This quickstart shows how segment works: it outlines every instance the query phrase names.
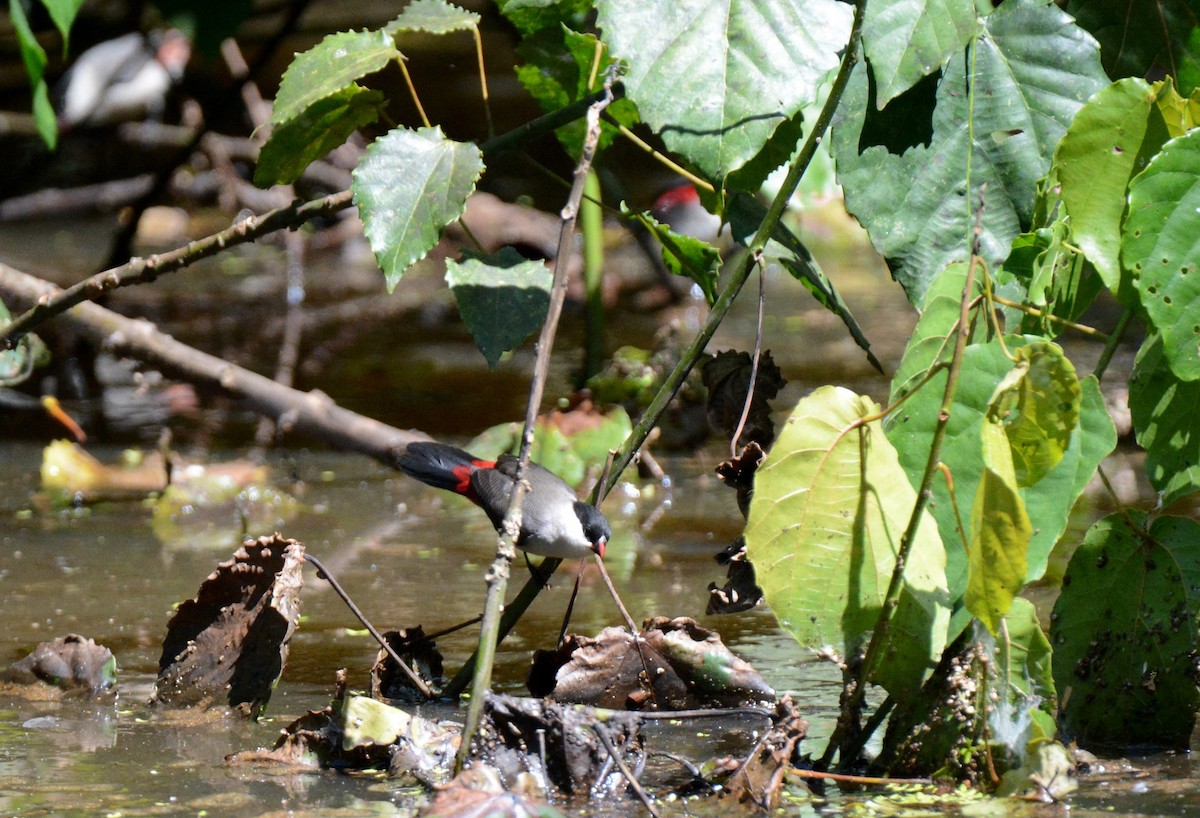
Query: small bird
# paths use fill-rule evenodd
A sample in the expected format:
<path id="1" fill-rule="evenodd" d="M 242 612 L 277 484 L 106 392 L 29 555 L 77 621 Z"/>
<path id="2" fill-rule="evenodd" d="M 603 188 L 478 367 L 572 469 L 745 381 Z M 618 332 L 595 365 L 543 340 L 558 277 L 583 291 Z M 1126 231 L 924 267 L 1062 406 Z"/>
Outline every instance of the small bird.
<path id="1" fill-rule="evenodd" d="M 59 100 L 58 127 L 62 133 L 81 127 L 100 127 L 143 118 L 161 118 L 169 90 L 180 80 L 191 53 L 191 46 L 185 35 L 176 28 L 145 34 L 135 32 L 97 44 L 83 52 L 58 83 Z"/>
<path id="2" fill-rule="evenodd" d="M 655 201 L 651 209 L 651 214 L 661 223 L 666 225 L 679 234 L 694 237 L 725 251 L 730 241 L 730 232 L 727 225 L 723 225 L 720 217 L 706 210 L 701 202 L 697 189 L 690 183 L 683 183 L 672 187 L 661 194 Z"/>
<path id="3" fill-rule="evenodd" d="M 594 553 L 603 558 L 611 532 L 607 519 L 595 506 L 577 499 L 575 493 L 561 478 L 537 464 L 528 463 L 524 477 L 529 485 L 523 504 L 521 529 L 516 545 L 531 554 L 564 559 L 579 559 Z M 518 458 L 506 453 L 494 462 L 480 459 L 461 449 L 435 442 L 416 442 L 408 445 L 396 462 L 404 473 L 431 486 L 456 492 L 480 506 L 499 532 L 506 513 L 516 478 Z"/>

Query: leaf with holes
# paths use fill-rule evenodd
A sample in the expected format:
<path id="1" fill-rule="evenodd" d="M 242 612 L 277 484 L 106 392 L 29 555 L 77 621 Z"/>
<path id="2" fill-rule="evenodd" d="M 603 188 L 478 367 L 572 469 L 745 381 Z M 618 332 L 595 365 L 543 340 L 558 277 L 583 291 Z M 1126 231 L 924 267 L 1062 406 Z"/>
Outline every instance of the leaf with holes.
<path id="1" fill-rule="evenodd" d="M 1128 214 L 1121 234 L 1121 252 L 1124 265 L 1133 272 L 1135 286 L 1151 322 L 1161 332 L 1164 352 L 1173 371 L 1184 381 L 1200 379 L 1200 176 L 1200 130 L 1193 130 L 1183 136 L 1170 140 L 1130 185 Z"/>
<path id="2" fill-rule="evenodd" d="M 1187 748 L 1200 701 L 1196 683 L 1197 619 L 1200 614 L 1200 524 L 1190 519 L 1166 516 L 1156 518 L 1147 532 L 1130 530 L 1127 520 L 1140 527 L 1146 526 L 1146 514 L 1133 510 L 1109 516 L 1094 525 L 1071 559 L 1051 621 L 1054 681 L 1063 701 L 1060 717 L 1064 726 L 1084 746 L 1137 744 Z"/>
<path id="3" fill-rule="evenodd" d="M 1146 451 L 1145 472 L 1154 488 L 1160 492 L 1162 505 L 1167 506 L 1182 497 L 1200 491 L 1200 414 L 1195 410 L 1200 403 L 1200 381 L 1181 381 L 1169 365 L 1164 352 L 1162 338 L 1156 334 L 1147 338 L 1137 356 L 1129 383 L 1129 404 L 1137 441 Z"/>

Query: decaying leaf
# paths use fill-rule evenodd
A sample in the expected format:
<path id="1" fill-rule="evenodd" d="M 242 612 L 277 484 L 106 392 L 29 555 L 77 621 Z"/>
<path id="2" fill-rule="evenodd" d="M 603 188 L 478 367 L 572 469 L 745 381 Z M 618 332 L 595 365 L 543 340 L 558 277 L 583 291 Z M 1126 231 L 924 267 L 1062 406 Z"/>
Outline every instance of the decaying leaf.
<path id="1" fill-rule="evenodd" d="M 181 604 L 169 624 L 160 661 L 154 701 L 177 706 L 230 706 L 253 718 L 257 716 L 266 704 L 285 664 L 288 643 L 299 619 L 304 545 L 276 534 L 244 545 L 203 582 L 196 597 Z"/>
<path id="2" fill-rule="evenodd" d="M 667 661 L 643 640 L 636 641 L 625 629 L 610 626 L 594 638 L 571 635 L 553 655 L 541 652 L 535 655 L 534 668 L 540 676 L 530 675 L 528 686 L 533 695 L 550 695 L 558 701 L 589 705 L 616 710 L 638 710 L 646 708 L 671 710 L 691 707 L 684 681 L 671 669 Z"/>
<path id="3" fill-rule="evenodd" d="M 636 641 L 627 631 L 615 627 L 605 628 L 597 638 L 573 636 L 554 654 L 540 654 L 534 663 L 539 675 L 530 679 L 530 690 L 536 695 L 552 695 L 556 700 L 623 710 L 654 709 L 667 710 L 730 706 L 774 701 L 774 692 L 749 664 L 733 655 L 722 643 L 718 634 L 698 626 L 693 619 L 660 617 L 649 621 Z M 647 680 L 653 680 L 652 690 Z"/>
<path id="4" fill-rule="evenodd" d="M 9 669 L 0 675 L 0 681 L 26 685 L 35 684 L 51 685 L 64 691 L 88 693 L 97 693 L 112 687 L 116 680 L 116 662 L 111 650 L 75 633 L 48 642 L 42 642 L 26 657 L 12 664 Z"/>
<path id="5" fill-rule="evenodd" d="M 725 484 L 736 490 L 739 509 L 745 518 L 748 514 L 750 501 L 753 495 L 753 479 L 758 467 L 766 457 L 764 450 L 757 442 L 750 441 L 737 456 L 718 464 L 715 471 Z"/>
<path id="6" fill-rule="evenodd" d="M 775 806 L 784 778 L 798 743 L 806 736 L 808 724 L 800 715 L 789 695 L 784 695 L 778 703 L 772 721 L 772 727 L 726 783 L 721 796 L 742 803 L 752 803 L 762 809 L 769 810 Z"/>
<path id="7" fill-rule="evenodd" d="M 507 789 L 497 770 L 485 764 L 477 762 L 467 767 L 446 786 L 439 790 L 432 805 L 423 813 L 430 818 L 533 818 L 561 818 L 562 813 L 540 800 L 540 796 L 529 794 L 528 790 L 537 788 L 520 785 Z"/>
<path id="8" fill-rule="evenodd" d="M 685 682 L 691 699 L 700 706 L 733 707 L 749 704 L 774 703 L 775 692 L 751 665 L 733 654 L 723 643 L 718 633 L 702 627 L 689 617 L 656 617 L 648 622 L 641 635 L 661 655 L 666 657 L 671 667 Z"/>
<path id="9" fill-rule="evenodd" d="M 449 781 L 454 757 L 459 745 L 460 731 L 457 725 L 447 725 L 420 717 L 370 698 L 346 694 L 345 671 L 339 670 L 336 696 L 327 708 L 310 712 L 287 727 L 272 749 L 240 752 L 226 758 L 231 766 L 272 766 L 368 770 L 388 770 L 394 777 L 410 777 L 431 787 Z"/>
<path id="10" fill-rule="evenodd" d="M 415 628 L 384 632 L 383 636 L 390 646 L 407 664 L 411 669 L 433 689 L 439 687 L 443 678 L 443 659 L 434 641 L 425 636 L 423 629 L 419 624 Z M 408 676 L 399 669 L 388 653 L 380 649 L 371 672 L 371 696 L 377 699 L 398 699 L 410 702 L 425 702 L 427 697 L 415 690 Z"/>
<path id="11" fill-rule="evenodd" d="M 724 586 L 718 587 L 715 582 L 708 585 L 709 596 L 706 613 L 710 615 L 736 613 L 750 609 L 761 603 L 763 593 L 756 581 L 756 574 L 753 564 L 746 555 L 744 539 L 740 537 L 715 557 L 718 563 L 727 566 L 727 581 Z"/>
<path id="12" fill-rule="evenodd" d="M 485 705 L 485 716 L 473 743 L 472 755 L 486 760 L 496 768 L 507 785 L 516 787 L 529 773 L 568 794 L 586 793 L 604 784 L 603 780 L 613 773 L 609 751 L 597 733 L 602 730 L 608 744 L 617 752 L 641 757 L 639 719 L 636 714 L 559 704 L 544 699 L 529 699 L 490 694 Z"/>
<path id="13" fill-rule="evenodd" d="M 717 354 L 703 365 L 703 380 L 709 392 L 708 415 L 712 428 L 726 437 L 732 436 L 737 428 L 743 412 L 753 369 L 753 359 L 749 353 L 728 350 Z M 764 448 L 768 448 L 775 438 L 774 425 L 770 418 L 771 408 L 769 403 L 787 383 L 768 351 L 764 351 L 759 358 L 757 374 L 754 379 L 754 391 L 749 414 L 737 445 L 745 445 L 753 440 Z"/>

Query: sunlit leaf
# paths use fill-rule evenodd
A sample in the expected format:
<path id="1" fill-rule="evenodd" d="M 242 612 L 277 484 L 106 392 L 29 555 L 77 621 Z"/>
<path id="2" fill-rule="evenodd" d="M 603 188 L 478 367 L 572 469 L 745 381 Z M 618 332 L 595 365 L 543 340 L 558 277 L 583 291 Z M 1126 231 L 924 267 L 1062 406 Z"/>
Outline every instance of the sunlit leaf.
<path id="1" fill-rule="evenodd" d="M 851 17 L 850 6 L 827 0 L 602 0 L 596 3 L 603 39 L 614 55 L 630 66 L 624 80 L 627 95 L 637 106 L 644 120 L 662 137 L 668 148 L 684 156 L 708 178 L 719 180 L 755 157 L 783 121 L 796 115 L 804 104 L 815 99 L 818 81 L 838 63 L 838 52 L 846 47 Z"/>
<path id="2" fill-rule="evenodd" d="M 1146 514 L 1132 510 L 1097 521 L 1071 559 L 1051 621 L 1054 679 L 1063 703 L 1061 716 L 1066 728 L 1083 746 L 1139 744 L 1187 748 L 1200 699 L 1196 683 L 1197 617 L 1200 613 L 1200 524 L 1193 520 L 1171 516 L 1156 518 L 1147 532 L 1129 530 L 1127 518 L 1139 527 L 1146 525 Z"/>
<path id="3" fill-rule="evenodd" d="M 372 31 L 342 32 L 329 35 L 308 51 L 298 54 L 282 77 L 275 100 L 271 120 L 274 126 L 299 116 L 310 106 L 322 99 L 342 91 L 364 77 L 381 70 L 390 62 L 401 57 L 390 34 L 381 30 Z"/>
<path id="4" fill-rule="evenodd" d="M 870 63 L 877 87 L 877 104 L 880 109 L 890 100 L 910 87 L 921 78 L 941 68 L 944 62 L 963 49 L 979 27 L 974 3 L 967 0 L 873 0 L 867 5 L 863 28 L 863 43 L 866 56 Z"/>
<path id="5" fill-rule="evenodd" d="M 986 418 L 981 428 L 982 455 L 984 466 L 976 493 L 970 521 L 968 552 L 968 580 L 964 600 L 968 609 L 995 635 L 1014 598 L 1024 585 L 1027 571 L 1027 553 L 1032 527 L 1017 488 L 1011 448 L 1002 424 Z"/>
<path id="6" fill-rule="evenodd" d="M 1181 381 L 1171 368 L 1165 356 L 1161 336 L 1153 335 L 1145 340 L 1138 354 L 1129 383 L 1129 405 L 1138 443 L 1146 450 L 1145 472 L 1154 488 L 1160 492 L 1163 504 L 1168 505 L 1182 497 L 1200 490 L 1200 411 L 1200 381 Z"/>
<path id="7" fill-rule="evenodd" d="M 459 261 L 448 259 L 446 263 L 446 279 L 454 294 L 461 316 L 491 368 L 495 368 L 502 354 L 515 348 L 543 324 L 548 309 L 553 275 L 543 261 L 526 259 L 510 246 L 493 256 L 471 256 Z"/>
<path id="8" fill-rule="evenodd" d="M 1055 171 L 1060 182 L 1062 202 L 1070 219 L 1072 240 L 1093 264 L 1107 286 L 1115 293 L 1123 293 L 1120 262 L 1121 223 L 1126 207 L 1126 191 L 1131 179 L 1166 139 L 1162 118 L 1155 113 L 1153 89 L 1143 80 L 1134 78 L 1118 81 L 1100 91 L 1081 109 L 1055 152 Z"/>
<path id="9" fill-rule="evenodd" d="M 1057 345 L 1047 342 L 1036 342 L 1013 350 L 1016 377 L 1000 385 L 992 403 L 991 412 L 1002 422 L 1011 446 L 1017 484 L 1023 487 L 1035 484 L 1060 462 L 1068 447 L 1079 417 L 1081 391 L 1073 366 Z"/>
<path id="10" fill-rule="evenodd" d="M 1121 234 L 1121 253 L 1124 266 L 1132 272 L 1133 280 L 1150 320 L 1162 335 L 1164 352 L 1173 371 L 1183 380 L 1200 380 L 1200 207 L 1200 130 L 1192 130 L 1187 134 L 1168 141 L 1130 185 L 1128 215 Z"/>
<path id="11" fill-rule="evenodd" d="M 375 141 L 354 173 L 352 187 L 368 240 L 386 279 L 389 291 L 395 287 L 406 269 L 435 246 L 444 228 L 460 217 L 483 169 L 482 155 L 474 144 L 455 142 L 446 138 L 439 128 L 423 128 L 416 131 L 396 129 Z"/>
<path id="12" fill-rule="evenodd" d="M 390 34 L 405 32 L 420 31 L 433 34 L 444 34 L 456 31 L 468 31 L 478 27 L 480 15 L 442 0 L 412 0 L 395 19 L 383 29 Z"/>
<path id="13" fill-rule="evenodd" d="M 877 623 L 896 558 L 896 552 L 914 506 L 915 493 L 908 484 L 878 421 L 851 428 L 854 423 L 879 410 L 873 402 L 838 387 L 821 387 L 799 402 L 755 478 L 755 489 L 745 533 L 748 555 L 754 562 L 765 597 L 785 629 L 804 646 L 815 650 L 829 645 L 851 657 L 862 647 Z M 924 516 L 912 541 L 900 599 L 883 653 L 888 659 L 873 669 L 874 679 L 895 696 L 910 697 L 942 651 L 949 614 L 944 573 L 944 552 L 931 518 Z"/>
<path id="14" fill-rule="evenodd" d="M 70 33 L 77 14 L 83 4 L 84 0 L 41 0 L 62 39 L 64 56 L 69 51 Z"/>
<path id="15" fill-rule="evenodd" d="M 254 175 L 254 183 L 262 188 L 277 184 L 289 184 L 300 177 L 309 164 L 340 145 L 359 128 L 376 121 L 386 102 L 385 96 L 379 91 L 368 90 L 353 83 L 347 87 L 315 102 L 294 117 L 277 125 L 260 152 Z"/>
<path id="16" fill-rule="evenodd" d="M 692 279 L 701 289 L 709 305 L 715 301 L 717 277 L 721 263 L 720 253 L 717 249 L 700 239 L 673 231 L 669 226 L 660 223 L 654 217 L 642 212 L 632 214 L 660 243 L 663 262 L 671 273 Z M 623 206 L 622 213 L 629 214 L 628 209 Z"/>

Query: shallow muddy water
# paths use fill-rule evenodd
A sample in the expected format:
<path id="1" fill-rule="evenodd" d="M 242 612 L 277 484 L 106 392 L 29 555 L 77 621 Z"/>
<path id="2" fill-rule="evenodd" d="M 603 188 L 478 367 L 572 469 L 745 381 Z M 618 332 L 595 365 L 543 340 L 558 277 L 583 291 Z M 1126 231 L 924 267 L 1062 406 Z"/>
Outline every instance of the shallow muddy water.
<path id="1" fill-rule="evenodd" d="M 150 512 L 139 503 L 109 503 L 72 511 L 34 510 L 42 441 L 3 441 L 0 455 L 0 664 L 19 659 L 37 642 L 76 632 L 111 647 L 120 666 L 116 701 L 49 703 L 0 700 L 0 815 L 398 815 L 413 804 L 413 794 L 380 777 L 324 774 L 279 775 L 227 767 L 226 754 L 272 744 L 281 726 L 329 701 L 336 669 L 347 667 L 351 687 L 365 688 L 376 648 L 332 592 L 307 569 L 300 623 L 281 682 L 261 722 L 184 716 L 148 706 L 165 626 L 175 604 L 194 595 L 199 584 L 236 546 L 232 518 L 222 545 L 210 548 L 159 542 L 150 526 Z M 482 513 L 367 460 L 294 444 L 271 455 L 273 480 L 303 503 L 302 512 L 279 527 L 324 561 L 378 627 L 441 629 L 479 613 L 494 536 Z M 763 607 L 734 617 L 704 617 L 708 583 L 725 579 L 711 556 L 739 534 L 741 522 L 733 494 L 712 473 L 725 451 L 717 442 L 689 457 L 661 456 L 672 486 L 620 486 L 603 506 L 615 528 L 606 563 L 632 616 L 691 616 L 715 630 L 779 692 L 791 692 L 811 726 L 807 750 L 819 754 L 836 714 L 839 686 L 832 666 L 804 658 Z M 532 353 L 529 343 L 490 373 L 464 331 L 444 318 L 450 300 L 435 282 L 417 275 L 390 297 L 420 304 L 380 325 L 341 326 L 313 340 L 299 386 L 322 389 L 343 404 L 392 424 L 458 440 L 521 414 Z M 175 319 L 174 334 L 219 354 L 242 354 L 261 371 L 271 371 L 272 338 L 257 334 L 282 304 L 282 279 L 246 271 L 275 265 L 279 254 L 271 248 L 247 248 L 238 255 L 247 270 L 211 265 L 140 290 L 130 302 L 146 314 Z M 784 413 L 810 388 L 832 382 L 882 399 L 888 382 L 869 367 L 840 324 L 787 277 L 768 277 L 764 343 L 791 383 L 774 403 Z M 915 317 L 866 244 L 813 234 L 814 248 L 889 369 L 899 359 Z M 1200 799 L 1170 782 L 1193 775 L 1188 758 L 1156 757 L 1137 766 L 1164 765 L 1151 779 L 1136 779 L 1122 765 L 1112 780 L 1092 779 L 1072 800 L 1078 812 L 1186 815 L 1200 809 Z M 531 650 L 554 645 L 572 581 L 564 569 L 499 651 L 496 687 L 520 693 Z M 312 260 L 313 304 L 336 300 L 330 289 L 381 291 L 372 268 L 344 254 Z M 621 620 L 595 574 L 589 574 L 571 628 L 588 635 Z M 753 348 L 756 285 L 751 283 L 709 349 Z M 613 311 L 608 345 L 648 344 L 665 317 Z M 252 424 L 226 405 L 226 427 L 209 436 L 211 461 L 242 457 Z M 566 392 L 580 335 L 578 312 L 567 311 L 549 395 Z M 816 802 L 801 793 L 785 814 L 839 813 L 862 808 L 862 795 Z M 474 645 L 470 627 L 438 640 L 452 674 Z M 45 239 L 30 231 L 1 239 L 20 267 L 22 244 L 32 251 Z M 705 314 L 693 303 L 669 313 L 688 338 Z M 222 313 L 221 302 L 232 296 L 248 309 L 236 315 Z M 111 463 L 119 448 L 101 444 L 88 450 Z M 687 808 L 692 814 L 719 814 L 702 801 Z M 694 737 L 693 750 L 713 744 L 713 733 Z M 1095 354 L 1082 348 L 1071 352 L 1083 364 Z M 184 449 L 197 436 L 193 426 L 183 435 Z M 520 559 L 513 575 L 525 581 Z"/>

